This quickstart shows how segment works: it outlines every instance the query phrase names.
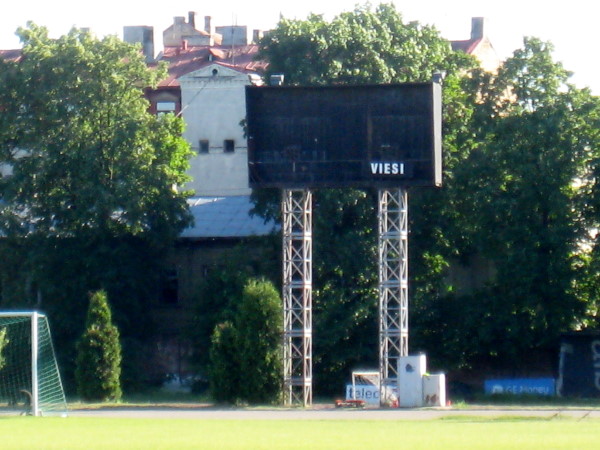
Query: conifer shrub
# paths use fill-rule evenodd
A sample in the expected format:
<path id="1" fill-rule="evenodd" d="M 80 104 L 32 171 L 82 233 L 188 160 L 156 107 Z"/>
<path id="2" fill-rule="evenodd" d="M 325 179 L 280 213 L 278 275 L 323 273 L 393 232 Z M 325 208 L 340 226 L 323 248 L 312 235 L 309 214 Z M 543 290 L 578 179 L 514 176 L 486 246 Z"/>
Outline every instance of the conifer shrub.
<path id="1" fill-rule="evenodd" d="M 210 355 L 210 382 L 212 397 L 219 402 L 261 404 L 273 404 L 281 399 L 283 377 L 282 364 L 282 324 L 283 316 L 280 296 L 272 283 L 263 279 L 250 279 L 244 287 L 241 301 L 236 311 L 232 322 L 225 322 L 217 326 L 213 334 Z"/>
<path id="2" fill-rule="evenodd" d="M 283 378 L 282 349 L 283 315 L 281 297 L 272 283 L 262 279 L 251 279 L 246 285 L 243 292 L 242 301 L 236 317 L 240 356 L 239 363 L 243 379 L 240 387 L 243 399 L 251 404 L 262 403 L 274 403 L 281 399 Z"/>
<path id="3" fill-rule="evenodd" d="M 122 395 L 120 380 L 121 370 L 121 348 L 118 329 L 112 322 L 111 312 L 105 290 L 91 293 L 86 322 L 86 329 L 77 344 L 77 351 L 75 375 L 78 393 L 81 399 L 88 401 L 119 401 Z"/>

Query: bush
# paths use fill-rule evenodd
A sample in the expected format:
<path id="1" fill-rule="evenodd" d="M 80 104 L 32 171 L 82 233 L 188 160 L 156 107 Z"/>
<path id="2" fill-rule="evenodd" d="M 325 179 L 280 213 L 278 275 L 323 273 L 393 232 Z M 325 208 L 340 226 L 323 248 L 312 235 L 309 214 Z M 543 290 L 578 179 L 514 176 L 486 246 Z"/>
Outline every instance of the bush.
<path id="1" fill-rule="evenodd" d="M 210 371 L 211 393 L 216 401 L 223 402 L 273 403 L 281 399 L 283 377 L 281 348 L 282 342 L 282 309 L 280 296 L 273 284 L 267 281 L 250 279 L 244 287 L 241 302 L 232 322 L 226 322 L 217 326 L 213 335 L 210 356 L 211 360 Z"/>
<path id="2" fill-rule="evenodd" d="M 86 323 L 86 329 L 77 345 L 77 351 L 75 375 L 78 393 L 83 400 L 92 401 L 119 401 L 122 395 L 120 380 L 121 368 L 121 348 L 119 340 L 119 331 L 112 323 L 111 313 L 105 291 L 98 291 L 91 294 Z"/>
<path id="3" fill-rule="evenodd" d="M 240 381 L 241 374 L 238 359 L 238 342 L 236 329 L 231 322 L 225 322 L 216 326 L 211 340 L 209 373 L 210 381 L 210 391 L 214 400 L 220 403 L 222 402 L 237 403 L 240 399 Z"/>
<path id="4" fill-rule="evenodd" d="M 282 391 L 283 376 L 282 355 L 282 339 L 283 315 L 280 295 L 272 284 L 264 280 L 250 280 L 244 289 L 242 302 L 236 318 L 240 351 L 240 369 L 243 376 L 243 382 L 240 387 L 243 399 L 250 403 L 273 403 L 280 399 Z"/>

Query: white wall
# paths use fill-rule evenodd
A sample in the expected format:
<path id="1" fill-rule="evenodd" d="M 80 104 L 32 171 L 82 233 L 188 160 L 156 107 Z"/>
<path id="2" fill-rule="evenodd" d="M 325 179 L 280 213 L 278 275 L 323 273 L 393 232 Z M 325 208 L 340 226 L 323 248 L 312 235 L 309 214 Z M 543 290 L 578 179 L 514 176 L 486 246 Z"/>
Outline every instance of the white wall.
<path id="1" fill-rule="evenodd" d="M 245 118 L 245 86 L 249 84 L 248 75 L 219 65 L 214 64 L 180 78 L 183 117 L 186 123 L 185 138 L 192 145 L 195 155 L 191 160 L 190 174 L 194 179 L 185 187 L 194 190 L 196 196 L 247 195 L 251 192 L 248 186 L 247 159 L 247 145 L 240 122 Z M 233 153 L 226 153 L 223 148 L 224 140 L 235 140 L 235 148 Z M 209 154 L 199 153 L 199 140 L 209 140 Z"/>

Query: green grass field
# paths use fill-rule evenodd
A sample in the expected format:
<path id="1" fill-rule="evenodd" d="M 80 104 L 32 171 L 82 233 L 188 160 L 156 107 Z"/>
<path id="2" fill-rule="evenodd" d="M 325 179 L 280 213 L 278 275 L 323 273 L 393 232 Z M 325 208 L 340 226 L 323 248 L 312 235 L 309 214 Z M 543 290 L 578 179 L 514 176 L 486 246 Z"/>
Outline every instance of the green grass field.
<path id="1" fill-rule="evenodd" d="M 599 433 L 600 421 L 593 419 L 576 420 L 563 418 L 541 419 L 506 417 L 491 419 L 468 417 L 420 421 L 288 420 L 221 420 L 98 418 L 57 418 L 1 417 L 0 422 L 0 448 L 5 449 L 253 449 L 461 449 L 600 449 Z"/>

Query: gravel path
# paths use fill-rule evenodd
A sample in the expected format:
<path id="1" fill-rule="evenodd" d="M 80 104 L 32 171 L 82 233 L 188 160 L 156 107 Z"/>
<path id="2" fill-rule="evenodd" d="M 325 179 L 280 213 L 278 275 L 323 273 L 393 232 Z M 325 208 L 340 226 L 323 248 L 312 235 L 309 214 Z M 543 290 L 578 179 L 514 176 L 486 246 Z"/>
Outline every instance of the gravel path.
<path id="1" fill-rule="evenodd" d="M 559 416 L 580 419 L 589 418 L 600 419 L 600 408 L 580 408 L 532 409 L 498 408 L 448 409 L 444 408 L 436 409 L 343 409 L 332 407 L 317 406 L 309 409 L 259 408 L 217 408 L 204 406 L 192 407 L 117 407 L 94 409 L 73 409 L 68 414 L 73 417 L 107 417 L 193 419 L 208 420 L 214 419 L 223 420 L 430 420 L 453 416 L 492 417 L 512 416 L 531 417 L 537 417 L 550 419 Z"/>

